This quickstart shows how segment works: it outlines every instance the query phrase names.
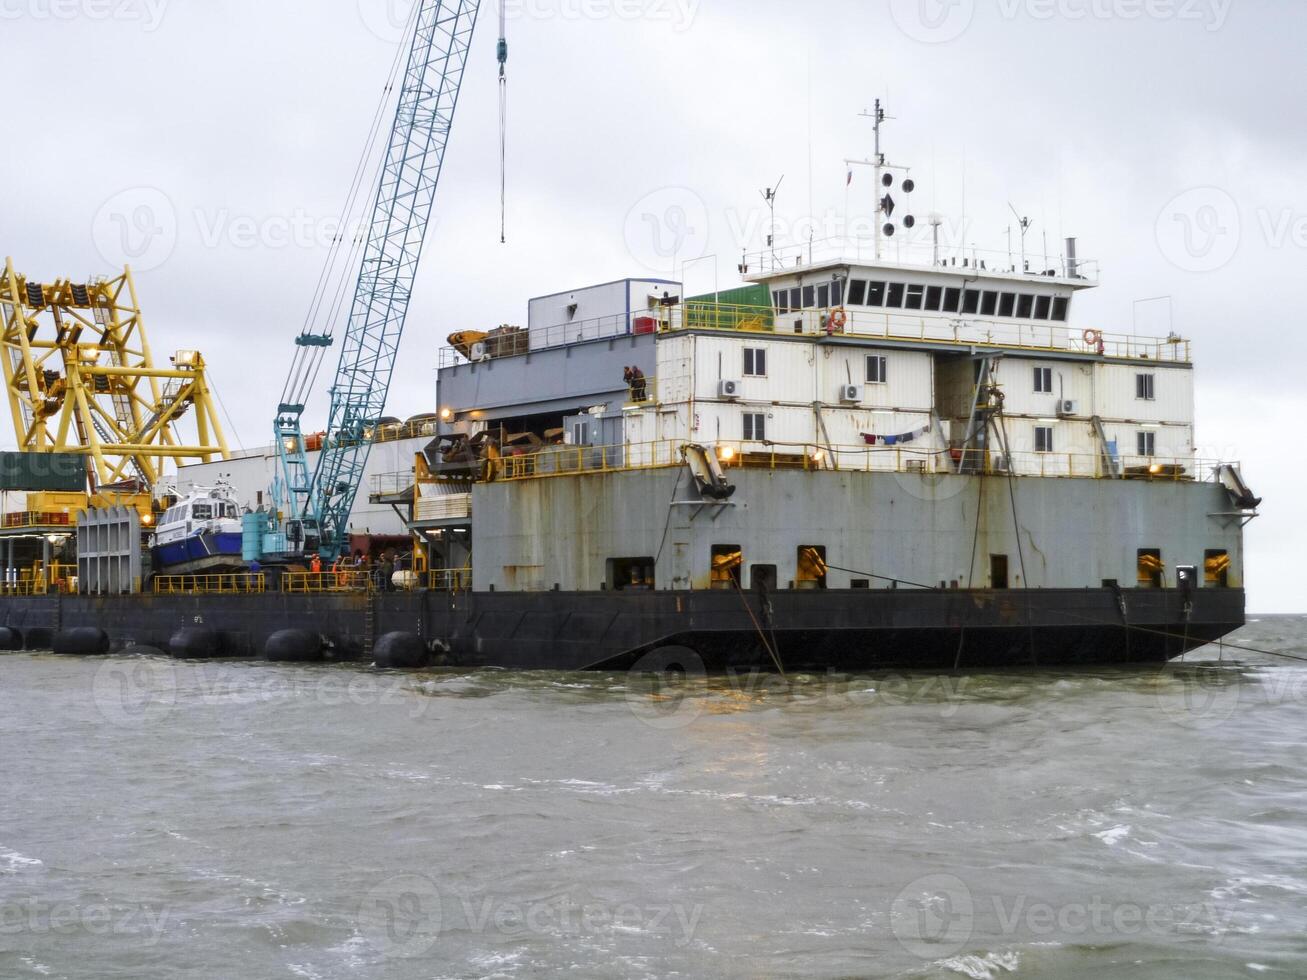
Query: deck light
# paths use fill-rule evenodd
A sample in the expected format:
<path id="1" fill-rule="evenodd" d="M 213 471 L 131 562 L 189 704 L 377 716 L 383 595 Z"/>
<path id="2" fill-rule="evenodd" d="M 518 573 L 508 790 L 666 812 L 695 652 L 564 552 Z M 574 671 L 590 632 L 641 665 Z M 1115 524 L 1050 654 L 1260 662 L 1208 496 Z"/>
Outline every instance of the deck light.
<path id="1" fill-rule="evenodd" d="M 445 407 L 440 410 L 440 417 L 442 421 L 448 422 L 452 420 L 454 414 L 451 408 Z"/>
<path id="2" fill-rule="evenodd" d="M 735 448 L 728 446 L 719 447 L 719 459 L 724 462 L 730 462 L 735 456 Z"/>

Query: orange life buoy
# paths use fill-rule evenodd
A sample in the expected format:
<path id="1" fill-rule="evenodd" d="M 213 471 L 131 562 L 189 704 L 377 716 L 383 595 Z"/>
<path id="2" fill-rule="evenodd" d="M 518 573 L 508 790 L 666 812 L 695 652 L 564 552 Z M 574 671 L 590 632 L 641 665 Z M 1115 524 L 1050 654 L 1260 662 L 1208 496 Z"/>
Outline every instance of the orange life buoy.
<path id="1" fill-rule="evenodd" d="M 1097 346 L 1102 338 L 1101 332 L 1091 328 L 1084 331 L 1083 337 L 1086 344 L 1090 346 Z"/>
<path id="2" fill-rule="evenodd" d="M 840 308 L 833 311 L 830 316 L 830 322 L 836 329 L 843 330 L 848 321 L 847 313 L 844 309 Z"/>

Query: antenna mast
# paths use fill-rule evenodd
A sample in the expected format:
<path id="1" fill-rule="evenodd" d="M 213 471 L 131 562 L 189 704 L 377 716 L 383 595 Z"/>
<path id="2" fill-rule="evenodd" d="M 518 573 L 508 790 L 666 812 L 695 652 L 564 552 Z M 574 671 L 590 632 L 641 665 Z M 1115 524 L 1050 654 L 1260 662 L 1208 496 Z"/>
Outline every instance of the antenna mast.
<path id="1" fill-rule="evenodd" d="M 768 206 L 770 215 L 768 233 L 766 241 L 767 250 L 770 254 L 771 264 L 771 271 L 775 271 L 776 265 L 775 240 L 775 209 L 779 189 L 784 179 L 783 174 L 773 187 L 769 187 L 760 192 Z"/>

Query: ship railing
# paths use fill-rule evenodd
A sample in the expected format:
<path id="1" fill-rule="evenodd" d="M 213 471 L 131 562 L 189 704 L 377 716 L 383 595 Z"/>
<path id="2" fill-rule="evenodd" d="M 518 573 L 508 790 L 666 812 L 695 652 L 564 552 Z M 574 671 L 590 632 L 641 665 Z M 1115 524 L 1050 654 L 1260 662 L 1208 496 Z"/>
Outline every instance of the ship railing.
<path id="1" fill-rule="evenodd" d="M 999 319 L 977 315 L 886 310 L 832 306 L 778 312 L 774 307 L 718 303 L 710 300 L 693 300 L 656 312 L 655 330 L 662 334 L 683 330 L 698 330 L 866 339 L 941 346 L 1032 350 L 1127 359 L 1189 363 L 1192 359 L 1191 342 L 1174 335 L 1165 338 L 1141 336 L 1070 325 L 1064 321 Z M 547 350 L 586 341 L 632 335 L 638 314 L 632 313 L 555 327 L 532 328 L 531 351 Z M 443 348 L 438 361 L 442 369 L 470 363 L 457 349 Z"/>
<path id="2" fill-rule="evenodd" d="M 425 586 L 428 591 L 451 593 L 455 594 L 472 591 L 472 570 L 469 568 L 447 569 L 432 569 L 427 572 Z"/>
<path id="3" fill-rule="evenodd" d="M 21 596 L 56 594 L 77 594 L 77 565 L 52 562 L 47 568 L 39 560 L 32 567 L 0 569 L 0 595 Z"/>
<path id="4" fill-rule="evenodd" d="M 874 231 L 869 228 L 864 233 L 836 236 L 746 253 L 743 261 L 749 273 L 762 274 L 803 268 L 818 264 L 840 263 L 871 265 L 885 264 L 935 270 L 966 272 L 975 271 L 1026 276 L 1033 282 L 1050 278 L 1072 279 L 1095 284 L 1100 281 L 1100 263 L 1093 259 L 1068 259 L 1064 256 L 1029 250 L 1023 258 L 1018 251 L 1000 251 L 944 242 L 935 243 L 931 237 L 907 235 L 881 239 L 878 259 Z"/>
<path id="5" fill-rule="evenodd" d="M 1025 451 L 969 450 L 933 446 L 929 435 L 917 445 L 827 445 L 769 442 L 721 442 L 710 445 L 724 468 L 928 474 L 985 474 L 1059 478 L 1119 478 L 1139 480 L 1194 482 L 1214 479 L 1222 461 L 1183 456 L 1112 456 L 1086 449 L 1061 453 Z M 494 480 L 505 481 L 626 472 L 683 465 L 685 441 L 666 441 L 609 445 L 552 447 L 496 461 L 493 467 Z"/>
<path id="6" fill-rule="evenodd" d="M 240 595 L 265 593 L 267 584 L 265 573 L 244 572 L 240 573 L 222 573 L 191 575 L 155 575 L 151 581 L 153 593 L 157 595 Z"/>
<path id="7" fill-rule="evenodd" d="M 367 592 L 376 585 L 372 571 L 356 569 L 338 569 L 317 572 L 311 571 L 291 571 L 283 574 L 280 587 L 283 592 L 295 594 Z"/>

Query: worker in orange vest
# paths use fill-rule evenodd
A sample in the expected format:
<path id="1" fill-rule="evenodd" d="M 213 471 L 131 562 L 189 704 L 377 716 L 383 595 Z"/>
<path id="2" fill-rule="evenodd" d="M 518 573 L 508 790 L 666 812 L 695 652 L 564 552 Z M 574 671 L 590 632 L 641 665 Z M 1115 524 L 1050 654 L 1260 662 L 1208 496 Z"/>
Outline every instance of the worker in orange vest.
<path id="1" fill-rule="evenodd" d="M 310 565 L 310 571 L 316 575 L 320 575 L 322 571 L 322 563 L 320 555 L 314 553 Z"/>

